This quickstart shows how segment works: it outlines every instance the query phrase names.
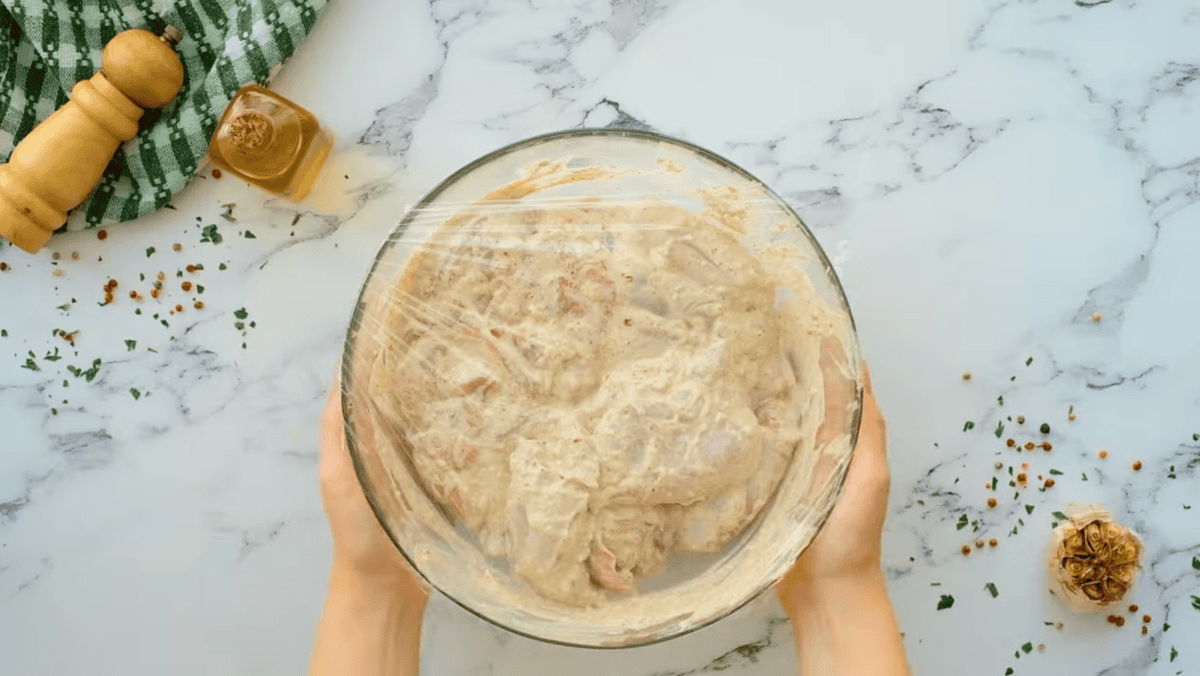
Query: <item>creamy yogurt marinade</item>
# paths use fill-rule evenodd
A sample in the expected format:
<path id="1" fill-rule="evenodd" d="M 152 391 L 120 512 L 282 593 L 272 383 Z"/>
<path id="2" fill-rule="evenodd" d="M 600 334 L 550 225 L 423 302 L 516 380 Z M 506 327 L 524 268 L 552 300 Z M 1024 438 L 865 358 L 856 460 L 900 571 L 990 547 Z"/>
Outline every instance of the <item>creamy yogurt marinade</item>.
<path id="1" fill-rule="evenodd" d="M 619 203 L 596 198 L 567 204 L 502 202 L 441 225 L 418 250 L 393 293 L 370 392 L 380 414 L 402 430 L 419 476 L 433 497 L 475 532 L 487 555 L 507 558 L 513 571 L 548 598 L 571 605 L 595 605 L 608 594 L 634 592 L 637 580 L 662 569 L 670 552 L 715 552 L 739 534 L 768 501 L 795 452 L 811 451 L 813 402 L 819 399 L 818 343 L 835 322 L 829 309 L 796 293 L 812 293 L 809 284 L 784 284 L 738 241 L 739 233 L 708 211 L 700 216 L 659 202 Z"/>

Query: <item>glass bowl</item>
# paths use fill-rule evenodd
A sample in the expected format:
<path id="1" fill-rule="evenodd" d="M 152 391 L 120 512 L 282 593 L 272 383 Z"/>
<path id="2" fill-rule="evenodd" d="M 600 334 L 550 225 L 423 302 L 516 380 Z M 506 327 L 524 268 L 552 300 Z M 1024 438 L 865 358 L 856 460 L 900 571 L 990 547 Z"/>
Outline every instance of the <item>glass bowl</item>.
<path id="1" fill-rule="evenodd" d="M 797 215 L 765 185 L 729 161 L 691 144 L 651 133 L 628 130 L 577 130 L 535 137 L 487 154 L 447 178 L 406 214 L 380 250 L 364 284 L 347 332 L 342 365 L 342 395 L 347 441 L 363 491 L 382 525 L 404 556 L 429 583 L 469 611 L 507 630 L 543 641 L 582 647 L 607 648 L 643 645 L 679 636 L 725 617 L 774 584 L 812 540 L 835 505 L 857 438 L 861 408 L 860 355 L 846 296 L 826 255 Z M 788 273 L 807 279 L 808 294 L 834 317 L 810 354 L 810 373 L 820 372 L 823 384 L 814 386 L 802 417 L 812 431 L 811 450 L 794 454 L 773 494 L 752 522 L 719 553 L 670 555 L 664 571 L 640 581 L 637 593 L 607 594 L 602 602 L 584 607 L 553 601 L 540 594 L 511 570 L 505 558 L 488 556 L 474 532 L 457 521 L 454 511 L 432 496 L 415 466 L 410 443 L 396 420 L 382 415 L 372 399 L 372 385 L 387 387 L 375 366 L 395 338 L 387 329 L 396 302 L 412 302 L 408 291 L 397 291 L 417 251 L 443 223 L 482 208 L 516 208 L 553 203 L 573 203 L 596 199 L 626 203 L 649 198 L 724 222 L 736 222 L 739 241 L 752 253 L 788 251 Z M 736 195 L 735 208 L 712 197 Z"/>

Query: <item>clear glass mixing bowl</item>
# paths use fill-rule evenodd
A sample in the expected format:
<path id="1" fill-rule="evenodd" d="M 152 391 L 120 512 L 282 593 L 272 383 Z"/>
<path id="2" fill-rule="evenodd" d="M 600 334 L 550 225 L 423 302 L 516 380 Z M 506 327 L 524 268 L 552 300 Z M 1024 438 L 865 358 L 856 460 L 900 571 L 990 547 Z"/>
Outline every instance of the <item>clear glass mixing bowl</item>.
<path id="1" fill-rule="evenodd" d="M 809 544 L 835 505 L 856 442 L 861 410 L 860 356 L 847 299 L 826 255 L 796 214 L 761 182 L 727 160 L 694 145 L 647 132 L 624 130 L 577 130 L 531 138 L 486 155 L 447 178 L 405 215 L 380 251 L 365 282 L 347 332 L 342 368 L 343 400 L 347 440 L 364 493 L 387 533 L 415 569 L 433 586 L 471 612 L 505 629 L 543 641 L 583 647 L 630 647 L 665 640 L 697 629 L 728 615 L 775 583 Z M 545 599 L 509 570 L 505 560 L 486 557 L 474 535 L 432 499 L 415 470 L 402 429 L 377 415 L 369 393 L 377 356 L 388 348 L 378 329 L 389 315 L 387 303 L 416 250 L 438 225 L 485 198 L 503 194 L 509 201 L 601 198 L 633 200 L 650 196 L 697 213 L 707 207 L 700 190 L 730 186 L 750 197 L 742 242 L 753 253 L 784 242 L 795 248 L 795 260 L 824 304 L 843 313 L 846 321 L 822 344 L 820 369 L 824 379 L 823 398 L 812 410 L 823 411 L 813 452 L 795 455 L 774 495 L 746 530 L 716 555 L 673 554 L 665 571 L 642 582 L 638 593 L 613 596 L 597 607 L 573 607 Z M 529 168 L 543 161 L 562 162 L 576 175 L 591 178 L 545 187 L 532 196 L 501 189 L 529 176 Z"/>

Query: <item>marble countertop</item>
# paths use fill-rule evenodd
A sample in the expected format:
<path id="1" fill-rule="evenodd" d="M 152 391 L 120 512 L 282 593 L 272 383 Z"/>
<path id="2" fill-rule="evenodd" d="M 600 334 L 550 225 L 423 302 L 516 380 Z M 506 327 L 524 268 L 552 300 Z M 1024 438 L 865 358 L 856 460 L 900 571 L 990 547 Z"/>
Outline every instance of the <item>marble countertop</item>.
<path id="1" fill-rule="evenodd" d="M 316 423 L 358 287 L 375 251 L 405 208 L 460 165 L 509 142 L 557 129 L 621 125 L 675 135 L 724 155 L 763 179 L 796 208 L 832 257 L 850 298 L 890 430 L 893 485 L 884 549 L 890 587 L 916 674 L 1178 674 L 1200 670 L 1200 441 L 1200 125 L 1200 9 L 1187 2 L 1040 0 L 793 3 L 774 0 L 436 0 L 430 3 L 336 0 L 272 86 L 318 113 L 340 137 L 340 148 L 312 201 L 297 205 L 267 197 L 234 180 L 201 176 L 166 211 L 133 223 L 61 235 L 39 256 L 0 247 L 0 422 L 0 670 L 13 674 L 99 673 L 296 674 L 305 668 L 325 586 L 330 545 L 316 489 Z M 423 674 L 794 674 L 791 633 L 775 601 L 765 597 L 706 630 L 657 646 L 612 652 L 558 648 L 507 634 L 435 595 L 423 637 Z M 1043 558 L 1055 513 L 1075 502 L 1101 503 L 1146 539 L 1146 566 L 1130 601 L 1142 608 L 1124 628 L 1072 614 L 1047 594 Z M 162 298 L 131 301 L 161 270 L 167 277 Z M 1008 468 L 1029 462 L 1030 488 L 1009 487 Z M 1053 451 L 1016 452 L 1005 438 L 1052 442 Z M 998 547 L 960 554 L 975 538 L 998 539 Z M 100 307 L 107 279 L 119 280 L 115 303 Z M 218 226 L 221 243 L 201 242 L 209 225 Z"/>

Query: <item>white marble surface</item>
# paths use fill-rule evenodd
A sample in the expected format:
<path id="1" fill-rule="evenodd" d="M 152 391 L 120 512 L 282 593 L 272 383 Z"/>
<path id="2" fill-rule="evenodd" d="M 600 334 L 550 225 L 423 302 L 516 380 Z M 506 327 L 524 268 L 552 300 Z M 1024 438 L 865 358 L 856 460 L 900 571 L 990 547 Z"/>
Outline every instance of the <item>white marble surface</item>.
<path id="1" fill-rule="evenodd" d="M 37 257 L 2 247 L 0 369 L 0 671 L 7 674 L 294 674 L 303 670 L 324 589 L 329 543 L 315 487 L 315 422 L 361 276 L 401 210 L 450 172 L 484 152 L 539 132 L 623 123 L 681 137 L 726 155 L 766 181 L 798 209 L 834 259 L 851 299 L 890 428 L 894 478 L 885 546 L 891 589 L 916 674 L 1177 674 L 1200 670 L 1200 573 L 1192 564 L 1200 549 L 1200 441 L 1200 265 L 1200 8 L 1192 2 L 883 0 L 801 3 L 772 0 L 334 0 L 312 36 L 276 79 L 275 88 L 307 105 L 335 129 L 343 146 L 314 207 L 271 200 L 230 179 L 198 179 L 169 210 L 135 223 L 59 237 Z M 508 634 L 435 597 L 424 629 L 424 674 L 782 674 L 796 670 L 790 633 L 774 600 L 764 599 L 700 633 L 644 649 L 602 652 L 555 648 Z M 1148 564 L 1132 599 L 1154 618 L 1144 638 L 1136 618 L 1123 628 L 1072 615 L 1046 594 L 1041 562 L 1054 512 L 1075 501 L 1100 502 L 1145 536 Z M 1030 462 L 1032 475 L 1060 471 L 1055 488 L 1014 492 L 996 463 Z M 1054 450 L 1016 454 L 992 434 L 998 422 L 1022 442 L 1047 421 Z M 130 300 L 160 269 L 169 275 L 163 299 Z M 976 537 L 999 538 L 999 547 L 963 557 L 958 549 Z M 97 307 L 109 276 L 120 281 L 114 305 Z M 221 244 L 200 243 L 201 225 L 219 225 Z M 998 508 L 986 509 L 990 477 L 1001 477 Z M 102 361 L 91 382 L 67 371 Z M 73 347 L 50 335 L 55 328 L 79 331 Z M 241 307 L 255 323 L 243 334 L 233 326 Z M 202 296 L 179 289 L 184 278 L 205 286 Z M 237 222 L 223 220 L 220 205 L 232 202 Z M 941 594 L 955 596 L 953 608 L 936 610 Z M 955 529 L 962 513 L 980 526 Z M 21 368 L 30 350 L 40 371 Z M 204 270 L 175 276 L 189 262 Z"/>

